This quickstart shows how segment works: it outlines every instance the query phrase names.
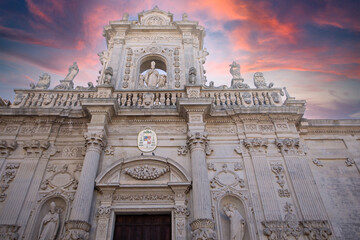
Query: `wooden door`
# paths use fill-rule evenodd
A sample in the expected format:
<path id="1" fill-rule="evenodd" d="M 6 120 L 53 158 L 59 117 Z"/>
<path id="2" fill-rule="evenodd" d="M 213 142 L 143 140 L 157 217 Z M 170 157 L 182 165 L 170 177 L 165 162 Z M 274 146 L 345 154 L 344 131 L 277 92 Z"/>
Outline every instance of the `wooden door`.
<path id="1" fill-rule="evenodd" d="M 148 215 L 117 215 L 116 218 L 114 236 L 113 240 L 171 240 L 171 214 L 152 215 Z"/>

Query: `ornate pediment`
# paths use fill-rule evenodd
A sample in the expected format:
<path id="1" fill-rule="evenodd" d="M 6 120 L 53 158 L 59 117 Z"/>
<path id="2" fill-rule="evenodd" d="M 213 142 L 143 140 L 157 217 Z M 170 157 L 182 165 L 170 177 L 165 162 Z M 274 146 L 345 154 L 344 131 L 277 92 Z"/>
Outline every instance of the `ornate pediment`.
<path id="1" fill-rule="evenodd" d="M 142 156 L 119 160 L 110 166 L 97 177 L 96 182 L 97 186 L 110 186 L 128 185 L 130 184 L 134 186 L 139 185 L 138 186 L 159 184 L 164 185 L 171 183 L 186 183 L 191 182 L 190 174 L 181 166 L 173 160 L 156 156 Z"/>
<path id="2" fill-rule="evenodd" d="M 151 26 L 171 25 L 173 21 L 173 15 L 170 13 L 165 13 L 167 12 L 160 10 L 156 5 L 153 9 L 148 11 L 139 13 L 138 15 L 139 19 L 139 23 L 140 25 Z"/>

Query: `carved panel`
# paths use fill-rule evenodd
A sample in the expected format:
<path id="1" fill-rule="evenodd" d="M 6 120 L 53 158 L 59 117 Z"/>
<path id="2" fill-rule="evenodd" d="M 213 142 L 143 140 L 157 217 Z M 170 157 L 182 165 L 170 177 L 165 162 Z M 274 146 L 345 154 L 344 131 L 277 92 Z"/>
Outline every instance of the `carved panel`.
<path id="1" fill-rule="evenodd" d="M 288 189 L 284 189 L 285 185 L 285 174 L 284 176 L 285 171 L 283 165 L 279 163 L 273 163 L 275 164 L 271 164 L 271 169 L 273 173 L 274 173 L 277 180 L 277 182 L 281 189 L 278 189 L 278 193 L 280 197 L 290 197 L 290 192 Z"/>
<path id="2" fill-rule="evenodd" d="M 138 180 L 152 180 L 156 179 L 160 177 L 171 170 L 169 166 L 164 167 L 166 168 L 161 169 L 147 165 L 142 165 L 144 166 L 138 166 L 132 169 L 128 168 L 125 169 L 125 173 L 134 178 Z"/>
<path id="3" fill-rule="evenodd" d="M 5 168 L 5 170 L 2 175 L 1 177 L 0 186 L 0 202 L 3 202 L 5 199 L 7 195 L 5 192 L 9 187 L 10 182 L 15 178 L 17 171 L 20 165 L 19 163 L 8 163 Z"/>
<path id="4" fill-rule="evenodd" d="M 221 171 L 217 172 L 210 182 L 210 186 L 211 188 L 222 187 L 233 187 L 233 188 L 238 186 L 242 188 L 246 187 L 245 186 L 245 182 L 243 179 L 239 178 L 237 174 L 234 172 L 228 169 L 227 164 L 224 164 Z"/>

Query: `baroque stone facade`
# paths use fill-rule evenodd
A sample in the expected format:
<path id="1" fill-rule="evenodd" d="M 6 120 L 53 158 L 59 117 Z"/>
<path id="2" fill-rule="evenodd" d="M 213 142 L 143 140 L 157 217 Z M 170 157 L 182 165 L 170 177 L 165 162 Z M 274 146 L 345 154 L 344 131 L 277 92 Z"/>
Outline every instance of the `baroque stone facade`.
<path id="1" fill-rule="evenodd" d="M 103 29 L 108 49 L 98 54 L 102 65 L 96 87 L 90 82 L 87 87 L 74 87 L 76 76 L 80 70 L 76 63 L 72 64 L 66 77 L 53 89 L 49 89 L 50 75 L 44 74 L 36 85 L 32 84 L 30 89 L 16 89 L 15 101 L 0 105 L 0 239 L 42 239 L 41 236 L 53 236 L 57 239 L 113 239 L 116 217 L 125 214 L 132 215 L 167 213 L 171 216 L 171 237 L 178 240 L 193 239 L 360 239 L 360 174 L 360 120 L 304 120 L 305 101 L 290 97 L 286 90 L 266 83 L 264 73 L 254 73 L 254 89 L 250 88 L 241 76 L 239 63 L 233 62 L 230 66 L 229 86 L 215 87 L 213 83 L 207 84 L 204 66 L 208 52 L 203 48 L 204 28 L 184 14 L 180 21 L 173 21 L 173 15 L 156 8 L 138 14 L 138 21 L 129 21 L 127 13 L 120 21 L 113 21 Z M 157 141 L 152 152 L 140 152 L 138 134 L 143 130 L 156 133 Z"/>

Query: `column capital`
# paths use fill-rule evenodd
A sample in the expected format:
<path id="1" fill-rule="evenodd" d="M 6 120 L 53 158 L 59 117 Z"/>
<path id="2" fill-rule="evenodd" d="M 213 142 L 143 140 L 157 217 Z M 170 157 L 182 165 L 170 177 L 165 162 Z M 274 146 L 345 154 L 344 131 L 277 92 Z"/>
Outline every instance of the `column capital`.
<path id="1" fill-rule="evenodd" d="M 215 225 L 212 219 L 196 219 L 190 224 L 192 232 L 192 239 L 195 240 L 201 239 L 204 240 L 215 240 L 216 238 L 216 234 L 214 230 L 214 227 Z"/>
<path id="2" fill-rule="evenodd" d="M 290 138 L 280 139 L 278 138 L 274 140 L 276 145 L 284 155 L 296 155 L 303 152 L 301 149 L 300 144 L 299 138 Z"/>
<path id="3" fill-rule="evenodd" d="M 196 149 L 199 149 L 203 151 L 208 155 L 210 155 L 213 150 L 211 149 L 209 145 L 208 134 L 206 131 L 202 132 L 188 131 L 187 138 L 187 145 L 188 145 L 190 150 L 192 151 Z"/>
<path id="4" fill-rule="evenodd" d="M 268 145 L 268 141 L 267 139 L 259 138 L 254 138 L 250 139 L 246 138 L 248 139 L 244 139 L 243 143 L 245 147 L 249 150 L 249 152 L 253 154 L 256 153 L 266 153 L 266 152 Z"/>
<path id="5" fill-rule="evenodd" d="M 89 238 L 89 233 L 91 226 L 90 224 L 84 221 L 76 220 L 68 220 L 65 225 L 66 229 L 64 240 L 77 240 L 79 239 L 84 240 L 88 240 Z"/>
<path id="6" fill-rule="evenodd" d="M 92 148 L 94 148 L 100 151 L 106 146 L 105 134 L 102 132 L 100 132 L 90 133 L 89 132 L 84 134 L 85 141 L 85 145 L 87 149 Z"/>
<path id="7" fill-rule="evenodd" d="M 18 145 L 16 141 L 14 140 L 1 140 L 0 143 L 0 157 L 6 157 L 16 149 Z"/>

